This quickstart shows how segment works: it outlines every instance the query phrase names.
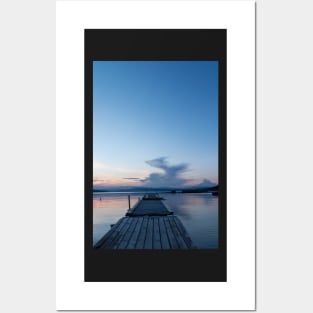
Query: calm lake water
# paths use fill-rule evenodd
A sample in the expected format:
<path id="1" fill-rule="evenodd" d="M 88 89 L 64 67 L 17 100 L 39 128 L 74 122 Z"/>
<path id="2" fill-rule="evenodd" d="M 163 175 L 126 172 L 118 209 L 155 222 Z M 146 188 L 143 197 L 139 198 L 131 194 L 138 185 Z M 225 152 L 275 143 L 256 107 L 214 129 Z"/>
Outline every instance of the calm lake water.
<path id="1" fill-rule="evenodd" d="M 200 249 L 218 249 L 218 198 L 208 193 L 190 193 L 186 194 L 178 193 L 174 194 L 168 193 L 158 193 L 165 199 L 164 202 L 180 219 L 184 225 L 195 245 Z M 128 195 L 131 195 L 131 206 L 133 206 L 144 193 L 126 192 L 97 192 L 93 194 L 93 243 L 95 244 L 105 233 L 109 231 L 111 224 L 115 224 L 120 218 L 124 217 L 128 209 Z"/>

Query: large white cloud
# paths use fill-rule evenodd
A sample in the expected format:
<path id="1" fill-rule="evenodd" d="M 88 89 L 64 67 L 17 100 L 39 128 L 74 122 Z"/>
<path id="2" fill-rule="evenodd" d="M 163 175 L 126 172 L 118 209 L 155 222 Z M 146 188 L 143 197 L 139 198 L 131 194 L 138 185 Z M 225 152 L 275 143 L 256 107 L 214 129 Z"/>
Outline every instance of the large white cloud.
<path id="1" fill-rule="evenodd" d="M 185 163 L 174 165 L 169 165 L 165 157 L 160 157 L 155 159 L 146 161 L 146 163 L 153 167 L 160 169 L 164 172 L 160 173 L 155 172 L 150 174 L 147 178 L 141 180 L 142 183 L 147 186 L 160 187 L 178 187 L 182 186 L 188 182 L 188 179 L 185 179 L 180 175 L 189 169 L 189 165 Z"/>

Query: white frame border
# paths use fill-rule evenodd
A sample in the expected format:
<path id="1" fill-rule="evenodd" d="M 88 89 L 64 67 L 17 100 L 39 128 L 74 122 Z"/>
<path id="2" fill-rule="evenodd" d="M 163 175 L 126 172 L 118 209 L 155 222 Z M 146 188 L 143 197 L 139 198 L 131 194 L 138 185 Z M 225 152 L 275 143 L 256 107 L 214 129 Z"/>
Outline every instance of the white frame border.
<path id="1" fill-rule="evenodd" d="M 56 59 L 57 71 L 56 75 L 57 161 L 56 191 L 57 251 L 56 265 L 57 283 L 57 310 L 255 310 L 255 1 L 185 1 L 57 1 L 57 42 Z M 218 28 L 227 29 L 227 278 L 227 282 L 159 283 L 146 283 L 132 282 L 126 283 L 84 282 L 84 28 Z M 162 299 L 155 298 L 158 293 L 166 296 Z M 240 193 L 244 185 L 244 200 Z"/>

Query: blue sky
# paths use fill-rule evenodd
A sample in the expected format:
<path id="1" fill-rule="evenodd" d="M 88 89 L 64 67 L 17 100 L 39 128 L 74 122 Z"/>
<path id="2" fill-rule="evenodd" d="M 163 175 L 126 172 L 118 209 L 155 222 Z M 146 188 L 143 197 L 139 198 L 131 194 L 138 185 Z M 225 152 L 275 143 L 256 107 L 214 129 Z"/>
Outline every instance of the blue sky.
<path id="1" fill-rule="evenodd" d="M 218 61 L 93 61 L 93 151 L 94 185 L 101 186 L 150 186 L 159 187 L 163 186 L 176 187 L 196 185 L 203 183 L 218 183 Z"/>

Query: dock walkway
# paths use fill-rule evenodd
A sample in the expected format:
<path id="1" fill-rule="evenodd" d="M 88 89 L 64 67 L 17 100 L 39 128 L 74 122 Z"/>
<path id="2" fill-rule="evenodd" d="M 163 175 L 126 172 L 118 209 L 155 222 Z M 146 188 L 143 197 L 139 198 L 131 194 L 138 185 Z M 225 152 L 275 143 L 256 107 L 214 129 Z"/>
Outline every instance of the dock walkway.
<path id="1" fill-rule="evenodd" d="M 126 216 L 164 216 L 174 214 L 167 207 L 163 201 L 161 201 L 165 199 L 161 198 L 158 194 L 146 194 L 141 200 L 137 202 L 138 203 L 126 213 Z"/>
<path id="2" fill-rule="evenodd" d="M 182 249 L 194 249 L 196 248 L 179 218 L 170 211 L 164 203 L 162 198 L 157 194 L 147 194 L 131 209 L 126 213 L 126 217 L 121 218 L 95 245 L 95 249 Z"/>

